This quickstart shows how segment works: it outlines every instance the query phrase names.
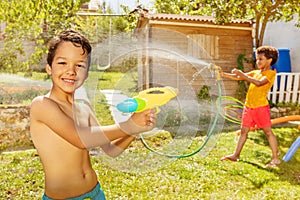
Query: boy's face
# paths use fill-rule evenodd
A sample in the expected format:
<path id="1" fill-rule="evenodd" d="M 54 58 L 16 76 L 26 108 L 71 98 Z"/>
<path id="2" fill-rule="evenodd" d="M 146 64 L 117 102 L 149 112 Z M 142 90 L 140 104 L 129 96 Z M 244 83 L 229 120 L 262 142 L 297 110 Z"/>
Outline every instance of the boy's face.
<path id="1" fill-rule="evenodd" d="M 271 58 L 269 59 L 266 58 L 264 54 L 257 54 L 256 61 L 256 63 L 259 69 L 269 69 L 270 67 L 271 62 L 272 60 Z"/>
<path id="2" fill-rule="evenodd" d="M 52 66 L 47 65 L 46 68 L 47 73 L 52 76 L 53 86 L 67 93 L 74 93 L 75 89 L 81 86 L 86 79 L 88 75 L 88 60 L 87 62 L 88 55 L 83 53 L 82 47 L 78 47 L 74 46 L 71 42 L 63 42 L 57 47 L 55 55 L 53 59 Z"/>

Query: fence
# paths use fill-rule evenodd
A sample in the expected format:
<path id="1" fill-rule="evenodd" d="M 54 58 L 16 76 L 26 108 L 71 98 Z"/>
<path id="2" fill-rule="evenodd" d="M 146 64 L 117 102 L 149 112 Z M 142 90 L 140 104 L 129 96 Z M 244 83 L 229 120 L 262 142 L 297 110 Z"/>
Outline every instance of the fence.
<path id="1" fill-rule="evenodd" d="M 287 102 L 300 104 L 300 73 L 277 73 L 277 77 L 275 79 L 274 84 L 269 93 L 268 94 L 268 99 L 275 103 Z"/>

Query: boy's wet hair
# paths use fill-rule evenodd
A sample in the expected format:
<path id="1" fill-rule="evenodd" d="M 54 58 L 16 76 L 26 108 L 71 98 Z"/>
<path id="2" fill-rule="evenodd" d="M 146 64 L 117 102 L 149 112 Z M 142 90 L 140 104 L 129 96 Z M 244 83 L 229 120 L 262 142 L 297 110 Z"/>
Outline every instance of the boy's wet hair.
<path id="1" fill-rule="evenodd" d="M 77 47 L 82 47 L 83 51 L 83 55 L 85 52 L 88 56 L 88 66 L 90 65 L 91 55 L 92 48 L 87 38 L 86 38 L 80 33 L 72 29 L 68 29 L 68 30 L 63 31 L 58 35 L 54 37 L 50 40 L 49 45 L 47 58 L 47 62 L 51 67 L 52 65 L 53 59 L 55 55 L 56 51 L 56 50 L 61 43 L 66 41 L 68 42 L 72 42 L 73 45 Z"/>
<path id="2" fill-rule="evenodd" d="M 264 56 L 268 59 L 272 58 L 271 66 L 275 65 L 278 59 L 279 53 L 277 48 L 270 46 L 261 46 L 256 49 L 256 54 L 264 54 Z"/>

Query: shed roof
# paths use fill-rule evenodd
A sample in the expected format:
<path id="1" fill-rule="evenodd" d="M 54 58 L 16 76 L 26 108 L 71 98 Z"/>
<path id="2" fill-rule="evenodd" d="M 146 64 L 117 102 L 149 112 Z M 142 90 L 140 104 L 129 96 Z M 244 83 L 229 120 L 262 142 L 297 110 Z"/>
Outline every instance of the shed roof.
<path id="1" fill-rule="evenodd" d="M 215 23 L 215 18 L 211 16 L 188 15 L 170 14 L 156 14 L 144 13 L 140 13 L 139 19 L 136 28 L 139 29 L 143 28 L 148 24 L 157 26 L 190 27 L 208 28 L 225 29 L 230 29 L 241 30 L 252 31 L 252 34 L 254 34 L 253 29 L 253 22 L 249 20 L 240 19 L 236 20 L 233 20 L 229 23 L 223 25 L 219 25 Z M 140 31 L 135 31 L 138 32 Z"/>
<path id="2" fill-rule="evenodd" d="M 191 15 L 170 14 L 161 14 L 163 13 L 157 14 L 152 14 L 146 13 L 141 16 L 150 20 L 175 20 L 184 21 L 203 22 L 215 22 L 215 18 L 211 16 L 207 16 Z M 241 24 L 252 24 L 253 22 L 249 20 L 242 19 L 239 19 L 235 20 L 231 20 L 230 23 Z"/>

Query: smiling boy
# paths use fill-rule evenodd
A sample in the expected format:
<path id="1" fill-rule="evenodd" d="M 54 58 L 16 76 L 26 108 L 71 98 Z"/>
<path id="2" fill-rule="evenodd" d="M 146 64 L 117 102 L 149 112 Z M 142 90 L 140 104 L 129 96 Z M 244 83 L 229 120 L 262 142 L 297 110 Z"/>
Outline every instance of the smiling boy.
<path id="1" fill-rule="evenodd" d="M 90 63 L 90 54 L 92 50 L 90 43 L 83 35 L 73 30 L 66 30 L 61 33 L 50 41 L 47 62 L 46 71 L 51 77 L 53 85 L 50 91 L 47 95 L 37 97 L 32 101 L 30 113 L 30 123 L 31 137 L 42 163 L 45 175 L 45 193 L 42 199 L 105 199 L 105 195 L 100 186 L 95 172 L 92 167 L 88 149 L 95 146 L 101 146 L 105 152 L 112 156 L 116 156 L 123 152 L 134 139 L 136 134 L 153 129 L 156 121 L 155 109 L 133 114 L 129 120 L 123 123 L 106 126 L 100 126 L 95 118 L 89 106 L 82 106 L 74 105 L 74 96 L 75 90 L 81 86 L 88 77 L 88 71 Z M 76 124 L 74 117 L 76 115 Z"/>
<path id="2" fill-rule="evenodd" d="M 276 74 L 276 70 L 272 70 L 271 67 L 277 62 L 278 58 L 278 51 L 276 48 L 269 46 L 262 46 L 256 49 L 256 64 L 259 70 L 254 70 L 247 73 L 241 72 L 243 71 L 237 69 L 233 69 L 230 73 L 221 72 L 221 76 L 235 80 L 244 80 L 250 83 L 247 94 L 242 116 L 241 133 L 239 137 L 238 142 L 236 146 L 235 151 L 232 155 L 225 156 L 221 158 L 222 162 L 224 160 L 236 161 L 239 160 L 242 149 L 246 141 L 251 127 L 257 126 L 262 129 L 267 138 L 269 142 L 270 147 L 272 151 L 272 158 L 271 162 L 266 165 L 272 167 L 277 166 L 281 162 L 278 156 L 278 145 L 276 137 L 273 133 L 271 127 L 270 110 L 269 103 L 267 99 L 267 95 L 274 82 Z"/>

